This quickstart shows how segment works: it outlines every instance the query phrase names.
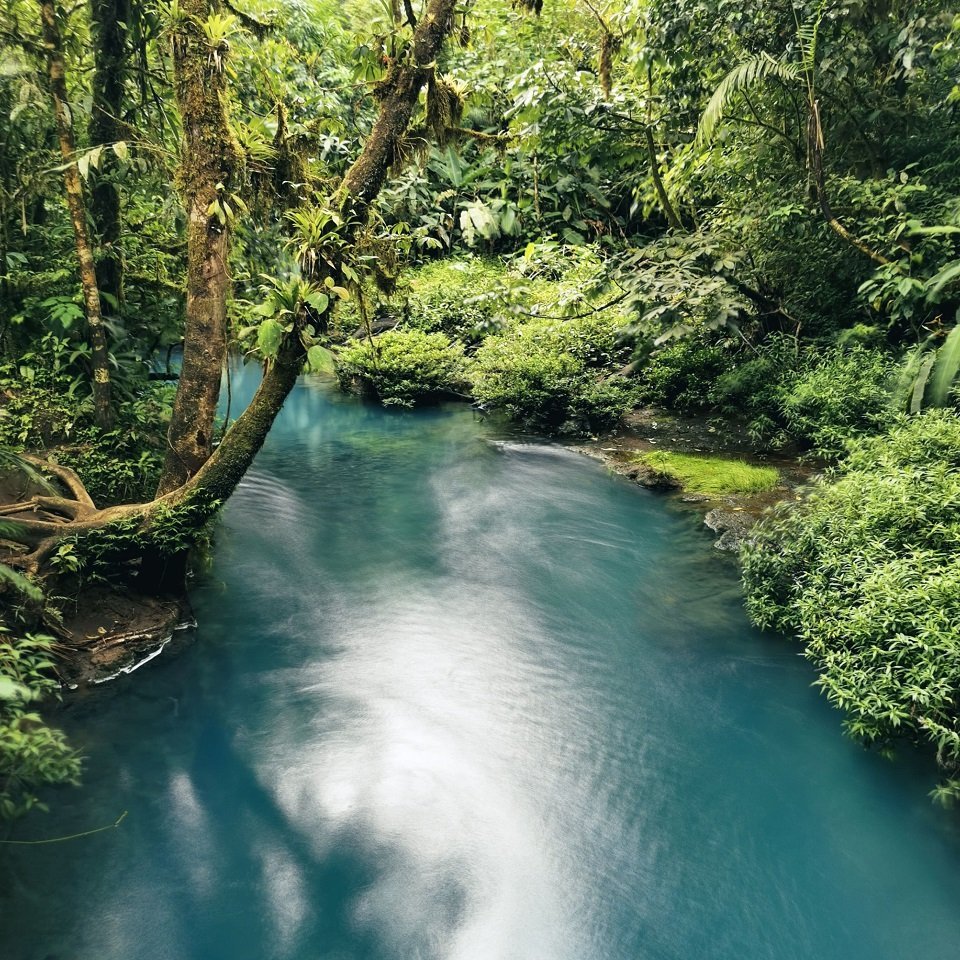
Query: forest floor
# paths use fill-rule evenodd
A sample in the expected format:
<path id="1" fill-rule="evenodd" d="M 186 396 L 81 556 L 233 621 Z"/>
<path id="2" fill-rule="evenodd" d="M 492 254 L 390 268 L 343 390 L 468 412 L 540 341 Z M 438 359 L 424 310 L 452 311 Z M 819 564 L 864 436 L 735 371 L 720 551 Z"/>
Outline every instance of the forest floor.
<path id="1" fill-rule="evenodd" d="M 618 429 L 592 440 L 573 443 L 572 448 L 602 462 L 612 471 L 651 489 L 660 490 L 702 514 L 705 525 L 719 535 L 714 545 L 721 550 L 735 551 L 765 512 L 780 502 L 798 497 L 797 491 L 823 469 L 824 465 L 800 459 L 797 451 L 784 451 L 776 454 L 760 453 L 742 425 L 735 421 L 679 416 L 650 406 L 629 412 Z M 780 479 L 774 488 L 760 493 L 737 493 L 716 496 L 685 490 L 638 461 L 639 456 L 658 451 L 685 453 L 742 461 L 749 464 L 776 468 Z"/>

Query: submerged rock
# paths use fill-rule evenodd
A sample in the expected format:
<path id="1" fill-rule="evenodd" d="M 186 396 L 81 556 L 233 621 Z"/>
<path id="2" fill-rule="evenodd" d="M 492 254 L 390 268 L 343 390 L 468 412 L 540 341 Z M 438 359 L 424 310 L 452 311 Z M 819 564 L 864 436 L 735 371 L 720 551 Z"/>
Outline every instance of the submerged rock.
<path id="1" fill-rule="evenodd" d="M 707 513 L 704 519 L 705 526 L 721 535 L 713 544 L 717 549 L 733 552 L 738 551 L 758 519 L 755 515 L 745 511 L 739 511 L 722 508 L 715 508 Z"/>

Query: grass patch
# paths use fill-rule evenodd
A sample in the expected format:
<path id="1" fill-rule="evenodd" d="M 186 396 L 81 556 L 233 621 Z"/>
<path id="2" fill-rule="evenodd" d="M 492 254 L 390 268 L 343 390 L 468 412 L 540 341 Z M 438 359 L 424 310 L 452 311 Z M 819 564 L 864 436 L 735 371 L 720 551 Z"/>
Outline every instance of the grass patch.
<path id="1" fill-rule="evenodd" d="M 637 457 L 638 462 L 677 483 L 683 490 L 710 495 L 722 495 L 766 492 L 775 488 L 779 482 L 779 473 L 775 468 L 754 466 L 741 460 L 737 460 L 672 452 L 654 452 Z"/>

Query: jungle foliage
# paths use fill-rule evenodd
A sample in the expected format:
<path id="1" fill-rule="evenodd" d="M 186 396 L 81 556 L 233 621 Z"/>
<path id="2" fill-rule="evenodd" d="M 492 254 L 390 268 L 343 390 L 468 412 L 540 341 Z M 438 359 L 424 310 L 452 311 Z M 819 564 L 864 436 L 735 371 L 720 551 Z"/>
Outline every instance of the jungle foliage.
<path id="1" fill-rule="evenodd" d="M 960 529 L 955 507 L 960 495 L 960 423 L 953 411 L 933 410 L 898 421 L 887 434 L 858 441 L 835 472 L 817 483 L 800 504 L 786 507 L 765 522 L 743 553 L 748 610 L 758 625 L 795 633 L 820 672 L 818 684 L 833 704 L 845 711 L 847 731 L 867 744 L 889 747 L 902 737 L 933 747 L 946 777 L 935 793 L 942 801 L 960 797 L 960 718 L 957 695 L 960 684 L 960 568 L 957 551 Z"/>
<path id="2" fill-rule="evenodd" d="M 900 482 L 864 459 L 906 449 L 909 437 L 947 431 L 956 411 L 960 345 L 960 135 L 960 18 L 944 0 L 646 0 L 453 3 L 449 0 L 291 0 L 279 6 L 260 0 L 94 0 L 88 4 L 0 0 L 0 447 L 54 458 L 67 472 L 8 536 L 10 570 L 34 589 L 55 583 L 60 548 L 89 539 L 125 540 L 130 572 L 167 547 L 173 522 L 178 548 L 198 539 L 250 463 L 301 370 L 323 371 L 385 403 L 407 405 L 462 394 L 544 432 L 572 435 L 611 429 L 638 402 L 737 422 L 760 450 L 788 447 L 842 464 L 792 516 L 822 517 L 823 551 L 849 518 L 843 490 Z M 886 507 L 912 517 L 911 540 L 884 520 L 861 545 L 851 529 L 848 544 L 910 566 L 914 545 L 942 533 L 930 490 L 946 495 L 956 467 L 947 442 L 925 442 L 916 483 Z M 820 560 L 797 518 L 772 523 L 746 561 L 751 599 L 815 578 Z M 856 733 L 871 742 L 926 730 L 950 764 L 949 671 L 930 661 L 928 727 L 910 718 Z M 819 655 L 817 624 L 750 601 L 757 620 L 800 632 L 825 676 L 868 694 L 860 662 Z M 264 369 L 263 386 L 250 408 L 217 416 L 222 370 L 230 350 Z M 891 622 L 863 618 L 863 641 L 892 651 L 900 620 L 911 637 L 913 581 L 889 579 Z M 928 590 L 950 593 L 958 573 L 945 556 L 930 554 Z M 42 632 L 10 618 L 19 601 L 4 593 L 8 647 Z M 824 612 L 861 587 L 818 579 Z M 756 571 L 780 549 L 783 575 Z M 939 663 L 953 662 L 945 633 Z"/>

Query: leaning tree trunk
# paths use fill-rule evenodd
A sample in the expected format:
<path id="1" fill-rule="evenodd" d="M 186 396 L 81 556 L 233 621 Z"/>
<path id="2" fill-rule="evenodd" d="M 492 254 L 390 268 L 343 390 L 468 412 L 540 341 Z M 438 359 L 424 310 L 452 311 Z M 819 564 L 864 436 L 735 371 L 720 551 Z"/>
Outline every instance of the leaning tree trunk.
<path id="1" fill-rule="evenodd" d="M 197 469 L 188 480 L 146 504 L 132 504 L 98 510 L 74 475 L 63 468 L 53 468 L 71 494 L 64 498 L 39 498 L 0 510 L 21 527 L 12 539 L 32 548 L 30 553 L 7 562 L 36 574 L 63 537 L 88 534 L 114 523 L 137 523 L 139 541 L 162 549 L 167 517 L 188 514 L 192 526 L 198 527 L 213 517 L 219 506 L 232 494 L 259 451 L 301 371 L 306 353 L 299 329 L 286 333 L 275 358 L 267 364 L 262 382 L 245 411 L 234 422 L 215 451 Z M 385 182 L 389 168 L 398 156 L 398 150 L 423 86 L 432 74 L 433 64 L 452 27 L 456 0 L 430 0 L 426 13 L 418 23 L 414 36 L 414 63 L 394 66 L 383 83 L 380 111 L 368 141 L 342 183 L 338 199 L 355 214 L 346 219 L 338 241 L 349 242 L 364 225 L 369 208 Z M 42 516 L 24 516 L 26 511 L 40 512 Z"/>
<path id="2" fill-rule="evenodd" d="M 127 53 L 126 33 L 131 13 L 129 0 L 91 0 L 94 65 L 92 88 L 92 106 L 88 129 L 91 147 L 113 144 L 122 139 L 121 115 L 123 110 Z M 99 241 L 97 271 L 101 292 L 120 304 L 123 298 L 123 261 L 121 247 L 121 203 L 118 188 L 111 178 L 117 168 L 117 159 L 113 151 L 105 151 L 92 192 L 91 212 Z"/>
<path id="3" fill-rule="evenodd" d="M 417 23 L 409 58 L 394 63 L 386 77 L 376 90 L 381 105 L 378 117 L 362 152 L 346 174 L 341 190 L 345 204 L 360 221 L 364 221 L 370 205 L 379 193 L 386 179 L 388 170 L 400 157 L 399 145 L 406 132 L 421 91 L 434 72 L 436 59 L 446 38 L 452 30 L 456 4 L 450 0 L 431 0 L 424 15 Z"/>
<path id="4" fill-rule="evenodd" d="M 227 353 L 226 306 L 230 283 L 228 271 L 229 225 L 224 206 L 240 156 L 230 128 L 227 108 L 226 43 L 213 50 L 200 24 L 220 7 L 218 0 L 181 0 L 182 17 L 173 38 L 174 87 L 183 127 L 182 157 L 178 179 L 182 200 L 187 213 L 187 287 L 183 363 L 168 435 L 169 445 L 157 496 L 171 492 L 192 477 L 210 457 L 223 368 Z"/>
<path id="5" fill-rule="evenodd" d="M 109 359 L 94 258 L 88 230 L 82 183 L 77 162 L 71 110 L 68 105 L 65 64 L 54 0 L 40 0 L 44 47 L 46 52 L 51 93 L 53 99 L 57 133 L 64 166 L 64 180 L 67 203 L 74 232 L 91 351 L 92 387 L 96 423 L 103 429 L 110 429 L 113 424 Z"/>

